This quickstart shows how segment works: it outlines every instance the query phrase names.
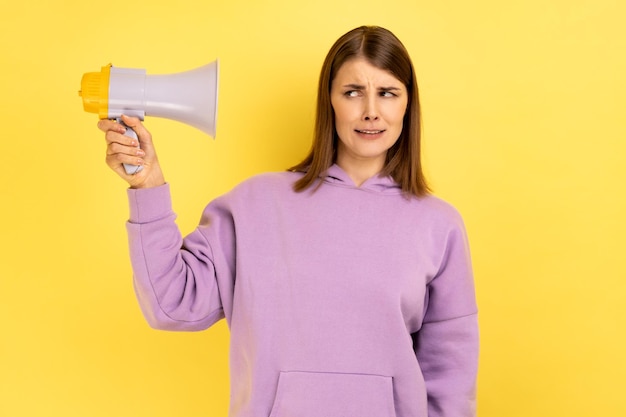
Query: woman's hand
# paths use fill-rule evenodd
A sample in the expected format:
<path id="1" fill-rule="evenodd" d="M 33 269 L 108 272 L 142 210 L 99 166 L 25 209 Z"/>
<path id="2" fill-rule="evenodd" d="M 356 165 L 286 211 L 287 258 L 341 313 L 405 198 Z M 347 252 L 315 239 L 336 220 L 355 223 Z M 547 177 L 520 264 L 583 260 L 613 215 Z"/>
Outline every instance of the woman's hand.
<path id="1" fill-rule="evenodd" d="M 165 182 L 153 144 L 151 135 L 145 128 L 138 118 L 123 115 L 122 120 L 128 127 L 133 129 L 138 137 L 140 148 L 137 147 L 137 140 L 123 134 L 127 130 L 123 125 L 112 120 L 100 120 L 97 127 L 105 133 L 105 139 L 107 143 L 106 158 L 106 164 L 123 179 L 128 182 L 131 188 L 148 188 L 163 185 Z M 123 164 L 140 165 L 144 168 L 136 174 L 128 175 L 125 170 Z"/>

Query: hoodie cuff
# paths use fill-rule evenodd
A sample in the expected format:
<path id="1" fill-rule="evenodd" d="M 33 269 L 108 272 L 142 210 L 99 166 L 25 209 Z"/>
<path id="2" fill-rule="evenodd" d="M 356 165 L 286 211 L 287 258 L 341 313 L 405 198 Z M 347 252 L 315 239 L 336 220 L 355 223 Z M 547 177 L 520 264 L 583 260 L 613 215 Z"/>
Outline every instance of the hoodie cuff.
<path id="1" fill-rule="evenodd" d="M 129 222 L 138 224 L 147 223 L 163 219 L 173 213 L 170 190 L 169 183 L 161 186 L 143 189 L 127 189 L 129 204 Z"/>

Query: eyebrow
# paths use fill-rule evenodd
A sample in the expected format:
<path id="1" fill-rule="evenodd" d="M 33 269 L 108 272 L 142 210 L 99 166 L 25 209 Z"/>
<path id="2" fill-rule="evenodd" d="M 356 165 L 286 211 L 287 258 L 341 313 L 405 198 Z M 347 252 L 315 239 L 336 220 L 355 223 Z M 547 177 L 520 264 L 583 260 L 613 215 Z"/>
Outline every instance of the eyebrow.
<path id="1" fill-rule="evenodd" d="M 364 90 L 366 87 L 364 85 L 354 84 L 347 84 L 342 87 L 357 90 Z M 379 87 L 378 90 L 381 91 L 397 91 L 402 89 L 398 87 L 389 86 L 391 87 Z"/>

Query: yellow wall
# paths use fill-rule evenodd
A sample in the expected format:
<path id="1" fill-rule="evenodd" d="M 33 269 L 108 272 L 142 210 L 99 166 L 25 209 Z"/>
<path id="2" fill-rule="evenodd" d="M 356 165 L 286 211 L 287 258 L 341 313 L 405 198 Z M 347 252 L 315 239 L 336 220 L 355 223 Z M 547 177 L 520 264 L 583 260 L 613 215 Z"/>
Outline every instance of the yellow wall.
<path id="1" fill-rule="evenodd" d="M 316 78 L 325 53 L 338 36 L 359 24 L 379 24 L 395 31 L 411 52 L 419 74 L 424 111 L 427 170 L 437 193 L 457 206 L 464 214 L 472 243 L 482 327 L 482 350 L 479 384 L 480 417 L 574 416 L 626 416 L 623 391 L 626 368 L 625 162 L 626 6 L 620 0 L 440 1 L 197 1 L 115 0 L 98 4 L 83 0 L 60 1 L 4 2 L 0 8 L 0 116 L 1 120 L 0 165 L 0 416 L 225 416 L 228 402 L 227 329 L 223 323 L 203 333 L 181 334 L 153 331 L 144 323 L 133 296 L 124 225 L 127 213 L 124 183 L 105 167 L 103 137 L 96 128 L 96 115 L 84 113 L 77 93 L 82 75 L 110 62 L 119 67 L 146 68 L 149 73 L 170 73 L 191 68 L 221 58 L 220 110 L 216 142 L 182 123 L 153 119 L 146 121 L 158 144 L 162 165 L 173 190 L 181 230 L 192 230 L 205 203 L 253 173 L 284 168 L 300 160 L 310 144 Z"/>

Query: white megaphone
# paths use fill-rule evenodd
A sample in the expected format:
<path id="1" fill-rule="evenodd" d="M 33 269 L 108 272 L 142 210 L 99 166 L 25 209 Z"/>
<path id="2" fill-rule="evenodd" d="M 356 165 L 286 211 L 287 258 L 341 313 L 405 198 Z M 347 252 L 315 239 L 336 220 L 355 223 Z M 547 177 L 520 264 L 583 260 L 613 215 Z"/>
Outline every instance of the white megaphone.
<path id="1" fill-rule="evenodd" d="M 115 68 L 110 64 L 101 68 L 101 72 L 84 73 L 79 94 L 82 98 L 84 110 L 91 113 L 97 113 L 101 119 L 115 119 L 121 123 L 121 114 L 137 117 L 141 120 L 146 116 L 151 116 L 172 119 L 192 126 L 215 138 L 216 126 L 219 69 L 218 60 L 204 66 L 180 73 L 161 75 L 146 75 L 146 69 Z M 123 164 L 127 173 L 132 174 L 139 172 L 143 167 L 127 164 Z M 135 132 L 129 128 L 125 134 L 136 138 Z"/>

